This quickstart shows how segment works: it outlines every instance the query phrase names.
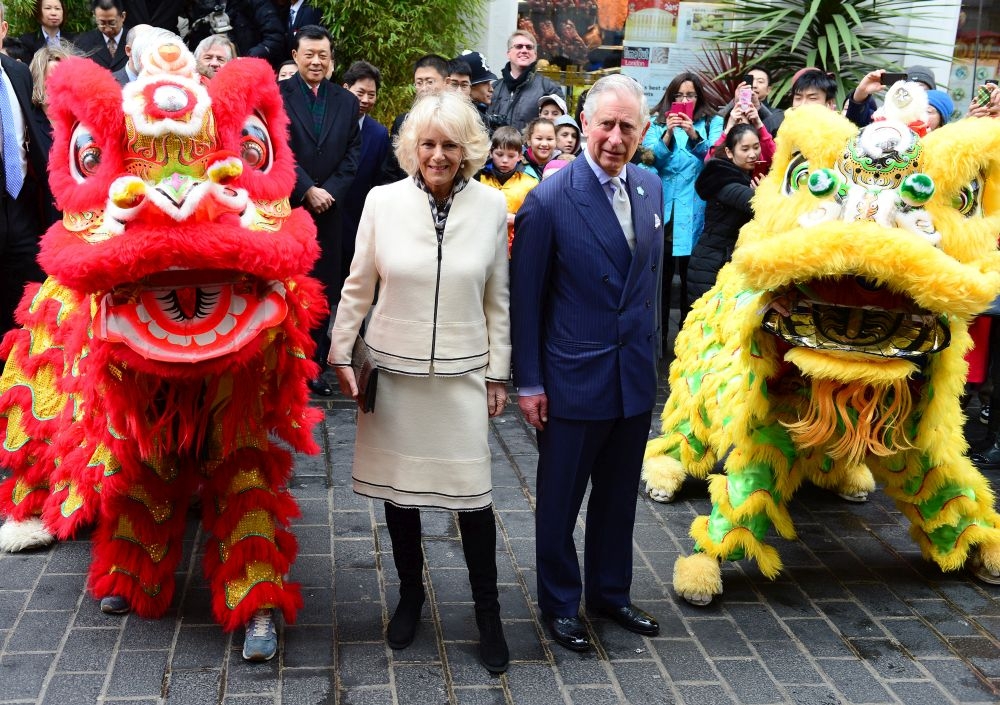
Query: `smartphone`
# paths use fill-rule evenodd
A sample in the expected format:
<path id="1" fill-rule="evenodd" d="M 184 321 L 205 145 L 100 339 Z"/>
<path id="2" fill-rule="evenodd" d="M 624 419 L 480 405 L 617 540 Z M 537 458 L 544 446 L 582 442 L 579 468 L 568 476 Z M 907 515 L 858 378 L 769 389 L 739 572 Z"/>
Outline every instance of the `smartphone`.
<path id="1" fill-rule="evenodd" d="M 900 81 L 906 81 L 908 77 L 907 73 L 897 72 L 884 72 L 880 80 L 883 85 L 888 87 Z"/>
<path id="2" fill-rule="evenodd" d="M 685 114 L 688 118 L 693 119 L 695 105 L 695 101 L 689 102 L 673 102 L 668 112 L 669 113 L 678 113 Z"/>
<path id="3" fill-rule="evenodd" d="M 745 74 L 740 80 L 748 86 L 752 87 L 754 83 L 754 77 L 750 74 Z"/>
<path id="4" fill-rule="evenodd" d="M 973 100 L 974 104 L 980 107 L 990 104 L 991 92 L 986 86 L 978 86 L 975 96 Z"/>
<path id="5" fill-rule="evenodd" d="M 737 89 L 736 100 L 739 107 L 744 110 L 751 106 L 752 102 L 753 92 L 752 88 L 748 86 L 742 86 Z"/>

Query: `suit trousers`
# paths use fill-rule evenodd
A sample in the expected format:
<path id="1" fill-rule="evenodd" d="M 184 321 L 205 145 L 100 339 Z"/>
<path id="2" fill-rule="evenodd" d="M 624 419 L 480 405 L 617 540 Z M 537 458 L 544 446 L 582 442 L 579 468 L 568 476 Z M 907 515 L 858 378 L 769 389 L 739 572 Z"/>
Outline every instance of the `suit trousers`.
<path id="1" fill-rule="evenodd" d="M 311 274 L 323 284 L 327 301 L 331 311 L 311 333 L 316 347 L 316 359 L 324 367 L 330 348 L 329 328 L 339 302 L 344 278 L 342 269 L 341 216 L 338 206 L 334 206 L 323 213 L 311 213 L 317 228 L 317 237 L 320 247 L 320 254 Z"/>
<path id="2" fill-rule="evenodd" d="M 573 532 L 589 479 L 591 488 L 587 509 L 585 535 L 585 587 L 587 604 L 596 607 L 617 607 L 629 603 L 633 559 L 632 538 L 642 461 L 651 423 L 651 410 L 632 417 L 592 421 L 571 420 L 550 416 L 543 430 L 537 433 L 539 453 L 536 487 L 536 552 L 538 601 L 542 614 L 567 617 L 578 615 L 583 588 Z"/>
<path id="3" fill-rule="evenodd" d="M 0 198 L 0 337 L 15 326 L 14 313 L 23 297 L 25 285 L 30 282 L 42 282 L 46 278 L 37 260 L 42 227 L 39 222 L 36 185 L 30 177 L 25 181 L 17 200 L 4 193 Z"/>

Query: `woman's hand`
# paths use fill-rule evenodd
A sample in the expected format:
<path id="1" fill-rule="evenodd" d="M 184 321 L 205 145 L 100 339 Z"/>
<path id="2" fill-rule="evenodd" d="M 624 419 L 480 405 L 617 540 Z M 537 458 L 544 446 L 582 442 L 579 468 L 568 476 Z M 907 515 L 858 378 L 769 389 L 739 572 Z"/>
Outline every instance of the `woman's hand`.
<path id="1" fill-rule="evenodd" d="M 679 119 L 678 125 L 687 135 L 692 140 L 697 137 L 697 133 L 693 125 L 692 119 L 685 114 L 678 115 Z"/>
<path id="2" fill-rule="evenodd" d="M 744 111 L 738 106 L 734 106 L 730 112 L 725 127 L 724 132 L 727 133 L 736 125 L 746 120 L 745 119 Z"/>
<path id="3" fill-rule="evenodd" d="M 672 140 L 672 135 L 673 129 L 679 126 L 679 116 L 675 113 L 671 113 L 666 115 L 665 116 L 665 129 L 661 138 L 663 142 L 666 146 L 669 146 Z"/>
<path id="4" fill-rule="evenodd" d="M 487 400 L 489 417 L 492 418 L 499 416 L 503 411 L 507 403 L 508 397 L 506 389 L 506 384 L 501 382 L 491 382 L 487 381 Z"/>
<path id="5" fill-rule="evenodd" d="M 753 126 L 758 129 L 763 126 L 763 123 L 759 116 L 757 109 L 751 105 L 745 110 L 744 115 L 747 121 Z"/>
<path id="6" fill-rule="evenodd" d="M 750 186 L 751 189 L 756 190 L 763 178 L 763 176 L 758 174 L 751 179 Z"/>
<path id="7" fill-rule="evenodd" d="M 341 392 L 346 396 L 356 401 L 358 396 L 358 389 L 354 369 L 349 365 L 340 365 L 333 368 L 336 374 Z"/>

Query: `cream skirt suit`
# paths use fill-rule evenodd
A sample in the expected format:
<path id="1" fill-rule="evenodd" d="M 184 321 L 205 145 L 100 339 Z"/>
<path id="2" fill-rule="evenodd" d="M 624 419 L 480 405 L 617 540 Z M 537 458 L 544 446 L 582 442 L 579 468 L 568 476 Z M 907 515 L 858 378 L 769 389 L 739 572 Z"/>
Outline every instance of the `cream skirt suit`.
<path id="1" fill-rule="evenodd" d="M 336 365 L 349 364 L 355 339 L 379 289 L 365 337 L 381 369 L 374 413 L 359 414 L 353 468 L 354 491 L 406 507 L 436 507 L 453 510 L 479 509 L 491 505 L 491 459 L 488 443 L 486 380 L 504 382 L 509 379 L 510 355 L 506 205 L 502 193 L 472 180 L 454 197 L 439 245 L 427 195 L 411 178 L 371 190 L 362 212 L 350 274 L 344 284 L 332 334 L 331 358 Z"/>

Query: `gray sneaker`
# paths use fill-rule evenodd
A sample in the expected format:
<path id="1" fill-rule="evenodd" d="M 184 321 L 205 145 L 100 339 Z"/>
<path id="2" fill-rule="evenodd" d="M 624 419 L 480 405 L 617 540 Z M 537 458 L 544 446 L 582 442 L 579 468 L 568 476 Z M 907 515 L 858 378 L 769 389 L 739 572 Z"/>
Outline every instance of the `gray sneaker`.
<path id="1" fill-rule="evenodd" d="M 129 613 L 130 607 L 125 597 L 112 595 L 102 598 L 100 602 L 100 608 L 103 613 L 114 615 L 123 615 Z"/>
<path id="2" fill-rule="evenodd" d="M 242 655 L 245 660 L 255 662 L 267 661 L 275 656 L 277 649 L 277 633 L 272 609 L 261 609 L 256 612 L 246 625 L 246 631 Z"/>

